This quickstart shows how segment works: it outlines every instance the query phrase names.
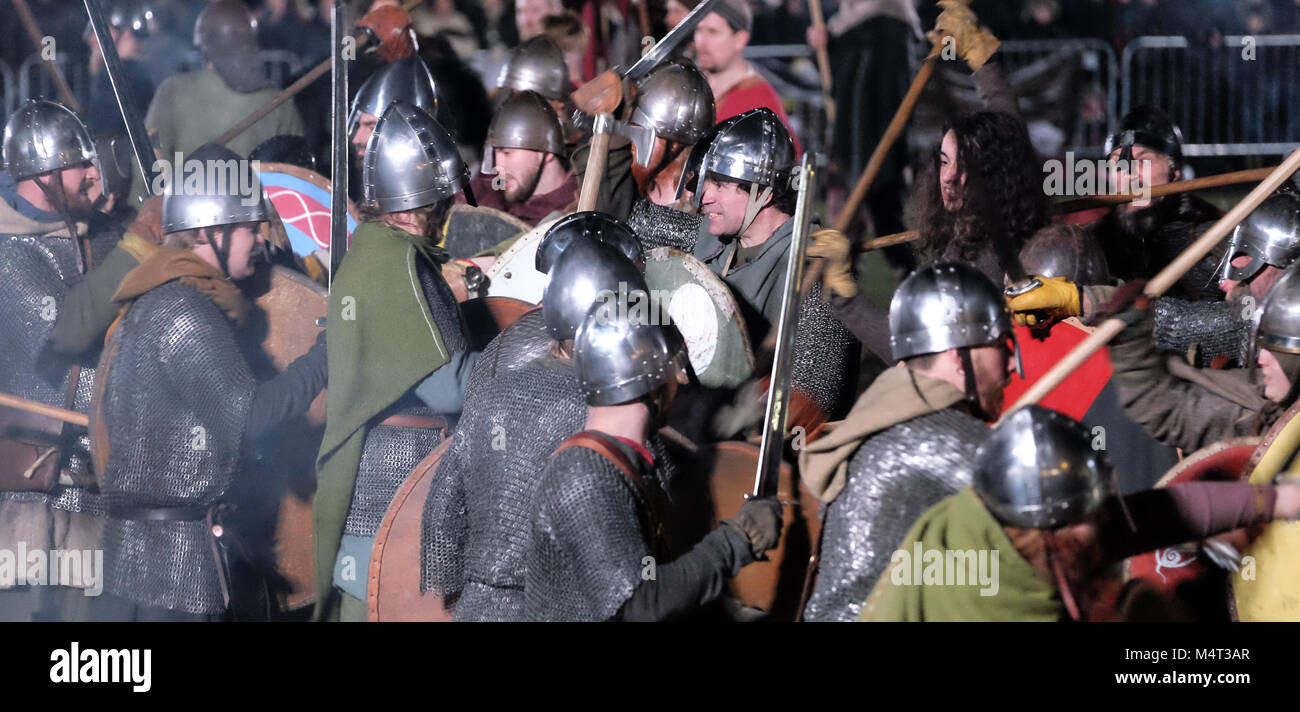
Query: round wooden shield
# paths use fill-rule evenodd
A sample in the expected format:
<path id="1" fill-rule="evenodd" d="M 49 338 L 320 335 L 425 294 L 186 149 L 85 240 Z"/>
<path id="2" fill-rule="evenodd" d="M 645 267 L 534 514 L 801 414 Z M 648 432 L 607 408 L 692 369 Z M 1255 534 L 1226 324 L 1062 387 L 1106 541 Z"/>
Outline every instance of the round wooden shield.
<path id="1" fill-rule="evenodd" d="M 1233 438 L 1210 445 L 1185 458 L 1166 473 L 1157 483 L 1157 487 L 1167 487 L 1174 484 L 1202 481 L 1228 481 L 1240 479 L 1242 471 L 1262 439 L 1253 436 Z M 1159 549 L 1132 557 L 1125 563 L 1129 577 L 1140 577 L 1160 591 L 1171 592 L 1180 585 L 1204 574 L 1211 565 L 1201 560 L 1198 555 L 1198 542 L 1189 542 L 1175 546 Z"/>
<path id="2" fill-rule="evenodd" d="M 669 247 L 651 249 L 646 256 L 645 278 L 651 290 L 651 306 L 654 314 L 659 314 L 663 306 L 685 339 L 691 364 L 700 382 L 708 387 L 737 387 L 753 374 L 755 356 L 747 335 L 745 323 L 731 290 L 702 262 L 693 256 Z"/>
<path id="3" fill-rule="evenodd" d="M 329 249 L 331 182 L 320 174 L 295 165 L 272 162 L 260 162 L 259 177 L 268 198 L 283 224 L 287 238 L 296 256 L 305 257 L 316 251 Z M 347 209 L 347 232 L 349 238 L 360 222 L 359 213 L 354 203 L 349 199 Z"/>
<path id="4" fill-rule="evenodd" d="M 751 563 L 728 583 L 730 593 L 746 605 L 765 611 L 774 619 L 793 621 L 798 616 L 807 577 L 814 562 L 815 548 L 821 529 L 817 500 L 795 475 L 791 467 L 783 461 L 779 475 L 778 496 L 783 505 L 783 523 L 780 543 L 777 548 L 766 553 L 769 560 Z M 705 446 L 692 460 L 711 463 L 709 486 L 713 502 L 715 524 L 736 514 L 752 491 L 758 466 L 759 448 L 751 443 L 728 441 Z"/>
<path id="5" fill-rule="evenodd" d="M 487 296 L 509 297 L 533 304 L 540 303 L 547 281 L 547 275 L 536 270 L 535 265 L 536 252 L 545 233 L 555 221 L 545 221 L 518 238 L 485 273 L 489 281 Z"/>
<path id="6" fill-rule="evenodd" d="M 322 392 L 313 402 L 306 417 L 282 427 L 281 441 L 294 443 L 294 447 L 283 447 L 277 469 L 286 474 L 278 484 L 282 488 L 275 535 L 275 555 L 281 580 L 280 602 L 283 609 L 290 610 L 310 605 L 313 599 L 314 586 L 312 500 L 315 488 L 314 462 L 324 430 L 326 394 Z M 327 314 L 328 298 L 324 289 L 302 274 L 278 266 L 271 269 L 269 289 L 254 301 L 265 317 L 265 332 L 261 341 L 262 349 L 278 372 L 311 349 L 321 329 L 315 321 Z"/>
<path id="7" fill-rule="evenodd" d="M 450 210 L 443 227 L 443 246 L 453 259 L 470 258 L 492 248 L 506 240 L 531 230 L 531 226 L 518 218 L 506 212 L 488 207 L 477 207 L 464 204 L 456 204 Z"/>
<path id="8" fill-rule="evenodd" d="M 417 465 L 396 493 L 386 512 L 376 536 L 371 555 L 367 591 L 368 617 L 370 621 L 411 621 L 446 622 L 451 620 L 452 612 L 444 607 L 442 597 L 420 592 L 421 522 L 424 505 L 441 458 L 453 440 L 448 435 L 438 446 Z"/>

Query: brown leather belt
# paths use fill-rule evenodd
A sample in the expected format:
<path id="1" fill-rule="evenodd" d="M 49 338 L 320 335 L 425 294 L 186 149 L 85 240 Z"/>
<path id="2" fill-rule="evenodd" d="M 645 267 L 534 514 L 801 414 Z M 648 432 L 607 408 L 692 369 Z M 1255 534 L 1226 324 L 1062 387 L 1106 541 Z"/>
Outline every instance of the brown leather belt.
<path id="1" fill-rule="evenodd" d="M 403 414 L 394 414 L 380 421 L 379 425 L 424 429 L 445 429 L 449 426 L 447 419 L 442 416 L 419 416 Z"/>

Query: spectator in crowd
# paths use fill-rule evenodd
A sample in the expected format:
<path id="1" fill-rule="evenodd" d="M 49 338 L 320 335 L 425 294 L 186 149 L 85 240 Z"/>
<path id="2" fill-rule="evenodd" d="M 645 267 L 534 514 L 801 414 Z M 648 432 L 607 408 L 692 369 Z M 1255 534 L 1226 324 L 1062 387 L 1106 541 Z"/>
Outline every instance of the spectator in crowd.
<path id="1" fill-rule="evenodd" d="M 571 78 L 583 77 L 582 67 L 583 59 L 590 43 L 590 32 L 575 13 L 567 11 L 562 13 L 545 16 L 542 20 L 543 31 L 561 48 Z"/>
<path id="2" fill-rule="evenodd" d="M 561 13 L 564 9 L 558 0 L 515 0 L 515 23 L 518 35 L 517 40 L 521 42 L 527 40 L 544 32 L 543 19 L 546 15 Z"/>
<path id="3" fill-rule="evenodd" d="M 1016 39 L 1037 40 L 1042 39 L 1053 39 L 1077 35 L 1062 22 L 1062 8 L 1059 0 L 1025 0 L 1017 28 L 1014 35 Z"/>
<path id="4" fill-rule="evenodd" d="M 777 115 L 789 132 L 790 124 L 780 97 L 772 86 L 756 72 L 743 56 L 753 26 L 753 16 L 748 0 L 720 0 L 697 25 L 694 35 L 697 64 L 708 80 L 715 96 L 717 122 L 755 108 L 767 107 Z M 791 131 L 797 154 L 802 152 L 798 140 Z"/>
<path id="5" fill-rule="evenodd" d="M 469 57 L 479 46 L 476 31 L 468 16 L 458 10 L 453 0 L 435 0 L 432 4 L 422 5 L 411 11 L 413 28 L 422 39 L 440 36 L 448 43 L 458 57 L 463 58 Z"/>

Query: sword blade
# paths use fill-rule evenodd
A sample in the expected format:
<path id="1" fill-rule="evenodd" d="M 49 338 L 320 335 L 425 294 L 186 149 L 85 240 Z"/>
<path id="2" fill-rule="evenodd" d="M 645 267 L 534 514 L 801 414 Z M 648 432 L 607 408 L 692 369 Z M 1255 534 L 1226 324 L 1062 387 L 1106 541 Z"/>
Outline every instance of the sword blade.
<path id="1" fill-rule="evenodd" d="M 103 13 L 100 0 L 84 0 L 85 5 L 91 26 L 105 61 L 105 67 L 120 111 L 122 115 L 128 139 L 137 162 L 146 193 L 152 195 L 154 173 L 153 167 L 157 157 L 139 115 L 133 106 L 122 63 Z"/>
<path id="2" fill-rule="evenodd" d="M 332 11 L 332 38 L 331 115 L 332 123 L 331 146 L 331 195 L 329 249 L 330 258 L 328 285 L 332 287 L 332 281 L 341 263 L 347 244 L 348 156 L 347 115 L 348 88 L 346 60 L 343 55 L 347 24 L 346 19 L 347 3 L 335 2 Z"/>
<path id="3" fill-rule="evenodd" d="M 775 494 L 783 449 L 784 435 L 788 419 L 793 344 L 801 294 L 799 288 L 803 275 L 815 178 L 817 171 L 813 157 L 805 153 L 797 174 L 800 184 L 794 219 L 794 228 L 788 260 L 782 298 L 782 309 L 776 326 L 777 336 L 759 456 L 759 463 L 752 494 L 756 497 Z"/>
<path id="4" fill-rule="evenodd" d="M 635 80 L 646 74 L 664 60 L 688 35 L 692 34 L 696 26 L 719 0 L 703 0 L 685 17 L 623 74 L 624 78 Z"/>

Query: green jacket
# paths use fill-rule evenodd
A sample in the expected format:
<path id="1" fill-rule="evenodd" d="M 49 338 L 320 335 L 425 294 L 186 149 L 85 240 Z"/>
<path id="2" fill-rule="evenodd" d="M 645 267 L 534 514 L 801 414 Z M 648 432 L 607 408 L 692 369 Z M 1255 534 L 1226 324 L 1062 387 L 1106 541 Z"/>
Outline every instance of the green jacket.
<path id="1" fill-rule="evenodd" d="M 744 265 L 733 265 L 723 279 L 729 285 L 744 310 L 751 341 L 756 344 L 764 338 L 770 328 L 779 319 L 782 302 L 782 291 L 794 227 L 794 221 L 792 217 L 775 230 L 752 261 Z M 733 240 L 726 243 L 702 229 L 694 251 L 695 256 L 708 264 L 713 271 L 720 276 L 731 255 L 738 247 L 738 241 Z"/>
<path id="2" fill-rule="evenodd" d="M 230 88 L 215 71 L 205 69 L 169 77 L 159 86 L 145 118 L 145 125 L 151 133 L 156 132 L 154 144 L 165 160 L 172 161 L 174 152 L 179 151 L 186 155 L 218 137 L 242 119 L 275 97 L 278 92 L 271 88 L 248 93 L 239 93 Z M 278 135 L 304 135 L 304 123 L 292 101 L 282 104 L 227 144 L 227 148 L 244 157 L 265 140 Z"/>
<path id="3" fill-rule="evenodd" d="M 317 461 L 317 488 L 313 508 L 317 616 L 322 615 L 331 589 L 332 575 L 365 439 L 373 420 L 425 378 L 451 359 L 416 276 L 416 260 L 427 260 L 438 270 L 437 249 L 428 241 L 377 221 L 361 224 L 353 234 L 353 243 L 341 264 L 331 290 L 328 310 L 329 388 L 326 429 Z"/>

